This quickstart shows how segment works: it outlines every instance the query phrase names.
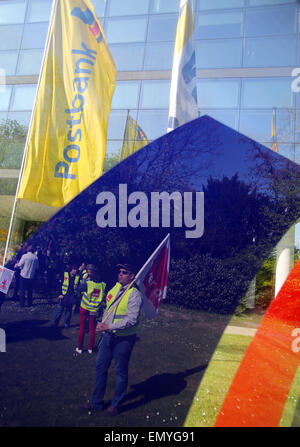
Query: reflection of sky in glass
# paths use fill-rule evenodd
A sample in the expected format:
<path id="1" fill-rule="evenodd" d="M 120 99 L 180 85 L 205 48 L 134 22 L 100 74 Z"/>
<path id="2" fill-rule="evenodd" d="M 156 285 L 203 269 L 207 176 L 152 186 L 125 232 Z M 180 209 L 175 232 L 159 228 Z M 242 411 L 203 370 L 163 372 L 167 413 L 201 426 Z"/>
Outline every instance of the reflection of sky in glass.
<path id="1" fill-rule="evenodd" d="M 242 82 L 242 107 L 292 107 L 292 100 L 291 79 L 281 78 L 269 78 L 267 79 L 244 79 Z"/>
<path id="2" fill-rule="evenodd" d="M 0 2 L 0 24 L 9 24 L 22 23 L 24 22 L 26 7 L 26 2 L 24 1 L 11 1 L 9 2 Z"/>

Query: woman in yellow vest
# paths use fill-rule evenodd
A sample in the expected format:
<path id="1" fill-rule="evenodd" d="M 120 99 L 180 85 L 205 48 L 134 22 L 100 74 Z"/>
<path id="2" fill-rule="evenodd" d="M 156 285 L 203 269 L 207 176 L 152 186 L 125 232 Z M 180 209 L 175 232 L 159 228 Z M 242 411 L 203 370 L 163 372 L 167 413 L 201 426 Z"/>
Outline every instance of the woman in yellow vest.
<path id="1" fill-rule="evenodd" d="M 104 322 L 98 323 L 95 331 L 104 333 L 100 343 L 96 364 L 96 375 L 95 386 L 91 402 L 89 401 L 82 407 L 91 411 L 103 410 L 103 400 L 106 388 L 107 376 L 112 359 L 114 359 L 116 378 L 114 396 L 106 412 L 110 417 L 119 414 L 119 406 L 126 392 L 128 381 L 128 366 L 132 350 L 136 341 L 136 336 L 142 303 L 141 293 L 133 286 L 129 287 L 134 278 L 134 268 L 128 264 L 119 264 L 118 282 L 108 293 L 106 299 L 106 311 L 103 317 Z M 121 295 L 123 296 L 118 305 L 113 310 L 113 304 Z"/>
<path id="2" fill-rule="evenodd" d="M 88 353 L 92 354 L 94 345 L 95 335 L 96 320 L 100 306 L 101 302 L 103 298 L 106 284 L 100 281 L 100 275 L 98 271 L 95 266 L 91 266 L 89 276 L 85 282 L 81 290 L 82 296 L 80 307 L 80 326 L 78 340 L 78 347 L 76 348 L 76 352 L 81 355 L 82 350 L 85 332 L 86 322 L 88 318 L 89 321 L 89 338 Z"/>

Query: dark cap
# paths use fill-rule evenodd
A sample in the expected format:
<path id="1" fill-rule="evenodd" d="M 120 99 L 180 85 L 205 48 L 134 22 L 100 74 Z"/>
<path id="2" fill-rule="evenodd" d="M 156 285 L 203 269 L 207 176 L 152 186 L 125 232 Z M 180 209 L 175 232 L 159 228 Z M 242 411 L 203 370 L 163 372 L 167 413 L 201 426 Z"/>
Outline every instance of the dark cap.
<path id="1" fill-rule="evenodd" d="M 132 264 L 128 263 L 123 263 L 121 264 L 117 264 L 117 267 L 120 268 L 120 267 L 125 269 L 134 274 L 136 273 L 136 269 Z"/>
<path id="2" fill-rule="evenodd" d="M 96 270 L 96 266 L 93 264 L 88 264 L 86 267 L 87 270 L 95 271 Z"/>

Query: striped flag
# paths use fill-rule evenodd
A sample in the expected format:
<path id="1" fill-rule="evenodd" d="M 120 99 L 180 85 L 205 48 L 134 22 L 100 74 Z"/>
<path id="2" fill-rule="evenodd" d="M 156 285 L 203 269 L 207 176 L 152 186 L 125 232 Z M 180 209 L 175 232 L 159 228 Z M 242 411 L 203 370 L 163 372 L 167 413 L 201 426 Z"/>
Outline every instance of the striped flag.
<path id="1" fill-rule="evenodd" d="M 168 123 L 168 132 L 183 124 L 184 124 L 198 117 L 197 95 L 196 76 L 196 65 L 194 39 L 194 25 L 193 0 L 181 0 L 174 52 L 172 75 L 170 94 L 169 118 Z"/>
<path id="2" fill-rule="evenodd" d="M 276 133 L 276 111 L 274 107 L 272 110 L 272 129 L 271 133 L 272 143 L 271 149 L 276 152 L 278 152 L 277 138 Z"/>

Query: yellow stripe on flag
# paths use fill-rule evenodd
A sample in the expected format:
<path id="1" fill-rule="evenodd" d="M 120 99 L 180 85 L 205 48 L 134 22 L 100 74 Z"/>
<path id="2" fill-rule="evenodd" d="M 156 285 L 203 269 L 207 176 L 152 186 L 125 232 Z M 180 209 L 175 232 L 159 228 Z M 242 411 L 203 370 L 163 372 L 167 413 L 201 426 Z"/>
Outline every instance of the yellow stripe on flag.
<path id="1" fill-rule="evenodd" d="M 53 207 L 62 207 L 101 175 L 105 156 L 107 130 L 111 101 L 116 82 L 116 68 L 105 38 L 102 27 L 89 0 L 57 0 L 55 6 L 40 81 L 32 123 L 29 133 L 26 163 L 18 197 Z"/>
<path id="2" fill-rule="evenodd" d="M 182 9 L 182 11 L 178 20 L 175 46 L 174 55 L 178 55 L 182 50 L 185 44 L 187 43 L 194 31 L 194 18 L 193 13 L 190 7 L 189 2 L 187 2 Z"/>

